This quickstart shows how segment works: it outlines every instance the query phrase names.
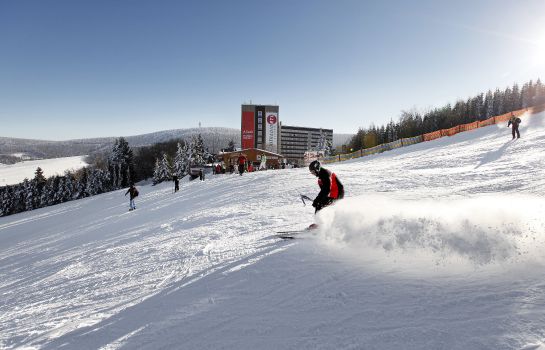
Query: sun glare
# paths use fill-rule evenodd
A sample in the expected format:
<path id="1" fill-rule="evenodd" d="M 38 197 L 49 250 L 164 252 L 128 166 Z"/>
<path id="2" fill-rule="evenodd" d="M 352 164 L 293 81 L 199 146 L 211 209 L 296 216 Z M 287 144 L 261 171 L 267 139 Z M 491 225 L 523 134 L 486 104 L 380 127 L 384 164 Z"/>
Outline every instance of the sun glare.
<path id="1" fill-rule="evenodd" d="M 531 59 L 534 66 L 539 66 L 537 67 L 545 66 L 545 29 L 533 42 L 533 46 L 534 46 Z"/>

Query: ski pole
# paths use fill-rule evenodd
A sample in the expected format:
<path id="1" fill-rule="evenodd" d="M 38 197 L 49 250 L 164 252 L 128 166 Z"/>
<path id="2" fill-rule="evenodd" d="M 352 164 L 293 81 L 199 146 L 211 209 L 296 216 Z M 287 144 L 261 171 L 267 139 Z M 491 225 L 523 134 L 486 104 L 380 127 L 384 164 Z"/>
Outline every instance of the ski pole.
<path id="1" fill-rule="evenodd" d="M 312 201 L 312 199 L 305 195 L 301 194 L 300 193 L 300 197 L 304 205 L 306 206 L 306 204 L 305 199 L 311 201 Z"/>

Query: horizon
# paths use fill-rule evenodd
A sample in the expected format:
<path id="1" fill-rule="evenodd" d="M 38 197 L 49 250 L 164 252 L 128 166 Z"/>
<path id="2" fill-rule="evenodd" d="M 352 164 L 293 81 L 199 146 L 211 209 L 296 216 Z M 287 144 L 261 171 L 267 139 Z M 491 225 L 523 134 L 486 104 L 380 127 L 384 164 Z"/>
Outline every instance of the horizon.
<path id="1" fill-rule="evenodd" d="M 70 139 L 61 139 L 57 140 L 49 139 L 37 139 L 16 137 L 0 136 L 0 138 L 17 139 L 34 141 L 55 142 L 65 142 L 81 140 L 98 139 L 113 139 L 123 137 L 123 138 L 143 136 L 151 134 L 165 132 L 170 131 L 185 130 L 200 129 L 197 127 L 192 127 L 188 128 L 182 128 L 174 129 L 160 130 L 148 132 L 142 134 L 126 135 L 102 136 L 91 136 L 82 138 Z M 240 128 L 229 127 L 215 126 L 208 126 L 206 127 L 200 127 L 200 128 L 205 129 L 212 129 L 216 128 L 223 129 L 229 129 L 236 130 L 240 131 Z M 335 133 L 334 131 L 334 135 L 355 135 L 355 133 Z"/>
<path id="2" fill-rule="evenodd" d="M 398 119 L 403 110 L 440 107 L 482 93 L 545 77 L 545 32 L 541 25 L 545 17 L 545 3 L 535 0 L 518 3 L 506 1 L 458 2 L 451 5 L 422 0 L 416 4 L 362 2 L 347 0 L 334 3 L 319 1 L 259 3 L 244 0 L 229 4 L 221 2 L 166 1 L 156 4 L 143 1 L 76 3 L 68 1 L 43 2 L 31 0 L 27 2 L 0 3 L 0 44 L 4 49 L 0 61 L 0 117 L 2 137 L 57 141 L 141 135 L 168 130 L 202 127 L 240 128 L 240 105 L 246 103 L 279 105 L 279 117 L 283 124 L 333 129 L 335 134 L 355 134 L 358 128 Z M 504 25 L 506 18 L 517 20 Z"/>

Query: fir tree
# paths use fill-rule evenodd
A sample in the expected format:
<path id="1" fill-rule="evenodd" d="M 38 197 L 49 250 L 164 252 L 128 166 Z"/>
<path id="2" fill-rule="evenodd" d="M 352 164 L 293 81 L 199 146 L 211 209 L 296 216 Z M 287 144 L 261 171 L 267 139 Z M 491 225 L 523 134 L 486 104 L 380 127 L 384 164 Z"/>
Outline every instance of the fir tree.
<path id="1" fill-rule="evenodd" d="M 189 171 L 189 157 L 187 144 L 184 142 L 177 144 L 177 149 L 174 161 L 174 174 L 180 179 L 187 175 Z"/>
<path id="2" fill-rule="evenodd" d="M 193 136 L 190 148 L 190 165 L 196 167 L 201 167 L 205 165 L 206 161 L 205 157 L 205 153 L 204 142 L 200 134 L 196 135 L 198 136 Z"/>
<path id="3" fill-rule="evenodd" d="M 112 182 L 114 189 L 126 187 L 134 181 L 136 173 L 134 167 L 134 158 L 132 149 L 129 146 L 127 141 L 122 137 L 118 139 L 116 139 L 109 158 L 109 170 L 111 174 Z"/>
<path id="4" fill-rule="evenodd" d="M 171 179 L 171 167 L 166 153 L 164 153 L 161 159 L 157 159 L 154 171 L 154 175 L 153 180 L 154 185 Z"/>
<path id="5" fill-rule="evenodd" d="M 494 115 L 493 95 L 491 90 L 489 90 L 486 95 L 484 105 L 484 112 L 483 119 L 487 119 L 493 116 L 495 116 Z"/>

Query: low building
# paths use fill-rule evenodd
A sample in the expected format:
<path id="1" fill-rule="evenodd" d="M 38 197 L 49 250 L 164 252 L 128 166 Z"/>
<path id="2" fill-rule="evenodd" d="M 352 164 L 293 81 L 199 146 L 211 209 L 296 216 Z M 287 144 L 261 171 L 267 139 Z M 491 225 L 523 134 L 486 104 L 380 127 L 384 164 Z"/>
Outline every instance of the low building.
<path id="1" fill-rule="evenodd" d="M 223 162 L 227 169 L 231 164 L 236 168 L 238 164 L 238 158 L 240 154 L 244 154 L 249 162 L 251 162 L 255 169 L 257 168 L 261 162 L 262 155 L 266 155 L 266 162 L 267 168 L 272 169 L 277 169 L 281 168 L 281 164 L 285 158 L 283 156 L 277 153 L 272 152 L 256 148 L 249 148 L 230 152 L 225 152 L 221 153 L 217 156 L 218 160 Z"/>

